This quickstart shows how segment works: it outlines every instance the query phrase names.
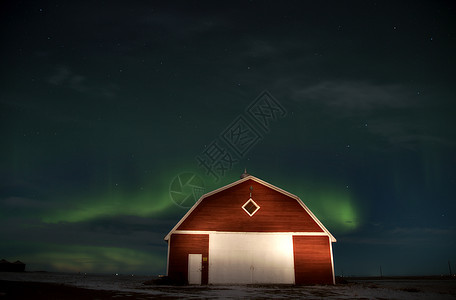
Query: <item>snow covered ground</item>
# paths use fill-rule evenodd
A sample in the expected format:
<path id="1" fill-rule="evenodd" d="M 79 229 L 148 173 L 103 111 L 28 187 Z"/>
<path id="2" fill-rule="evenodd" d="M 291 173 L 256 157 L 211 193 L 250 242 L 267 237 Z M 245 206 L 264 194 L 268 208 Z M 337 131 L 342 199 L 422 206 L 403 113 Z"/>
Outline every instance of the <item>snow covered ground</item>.
<path id="1" fill-rule="evenodd" d="M 143 283 L 154 278 L 149 276 L 113 275 L 95 275 L 73 274 L 41 273 L 27 272 L 25 273 L 0 273 L 0 280 L 27 282 L 38 282 L 63 284 L 75 287 L 118 292 L 120 296 L 134 295 L 136 299 L 145 299 L 158 297 L 165 298 L 197 299 L 206 298 L 273 298 L 280 299 L 291 298 L 314 299 L 448 299 L 456 299 L 456 280 L 395 279 L 391 280 L 361 280 L 351 281 L 347 284 L 332 286 L 276 286 L 272 285 L 234 286 L 168 286 L 144 285 Z"/>

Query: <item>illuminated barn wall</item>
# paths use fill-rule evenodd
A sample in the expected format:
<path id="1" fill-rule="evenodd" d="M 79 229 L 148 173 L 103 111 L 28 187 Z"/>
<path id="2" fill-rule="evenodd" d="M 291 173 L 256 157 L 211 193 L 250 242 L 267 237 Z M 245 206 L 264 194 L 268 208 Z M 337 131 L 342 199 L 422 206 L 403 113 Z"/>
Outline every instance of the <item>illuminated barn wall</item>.
<path id="1" fill-rule="evenodd" d="M 191 283 L 212 284 L 284 283 L 289 284 L 334 284 L 334 271 L 332 253 L 332 243 L 335 239 L 299 198 L 253 176 L 248 176 L 233 183 L 205 195 L 195 204 L 165 238 L 168 243 L 168 275 L 172 280 L 188 283 L 191 275 Z M 201 263 L 196 266 L 193 262 L 189 270 L 189 255 L 195 258 L 194 254 L 201 254 Z"/>
<path id="2" fill-rule="evenodd" d="M 222 284 L 229 283 L 234 284 L 257 283 L 294 284 L 294 269 L 292 236 L 288 234 L 240 233 L 215 233 L 210 235 L 209 242 L 210 261 L 209 268 L 209 282 L 215 284 Z"/>

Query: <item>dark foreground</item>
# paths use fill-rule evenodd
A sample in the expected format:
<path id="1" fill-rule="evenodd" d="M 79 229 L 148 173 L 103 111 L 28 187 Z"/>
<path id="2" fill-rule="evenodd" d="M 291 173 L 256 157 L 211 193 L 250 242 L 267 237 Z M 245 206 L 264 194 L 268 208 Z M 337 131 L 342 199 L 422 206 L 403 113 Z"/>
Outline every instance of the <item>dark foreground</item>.
<path id="1" fill-rule="evenodd" d="M 350 279 L 343 284 L 338 284 L 334 286 L 289 286 L 267 285 L 221 286 L 173 286 L 145 285 L 142 278 L 127 277 L 66 275 L 56 274 L 19 274 L 15 276 L 0 273 L 0 299 L 118 299 L 212 299 L 216 298 L 231 299 L 269 299 L 273 298 L 316 299 L 456 299 L 456 279 L 408 279 L 404 278 L 386 279 Z"/>
<path id="2" fill-rule="evenodd" d="M 0 299 L 49 299 L 47 300 L 56 299 L 66 299 L 70 300 L 75 299 L 127 299 L 147 299 L 138 294 L 139 295 L 133 295 L 129 293 L 113 291 L 97 290 L 88 289 L 70 286 L 62 284 L 31 282 L 25 282 L 3 281 L 0 281 Z"/>

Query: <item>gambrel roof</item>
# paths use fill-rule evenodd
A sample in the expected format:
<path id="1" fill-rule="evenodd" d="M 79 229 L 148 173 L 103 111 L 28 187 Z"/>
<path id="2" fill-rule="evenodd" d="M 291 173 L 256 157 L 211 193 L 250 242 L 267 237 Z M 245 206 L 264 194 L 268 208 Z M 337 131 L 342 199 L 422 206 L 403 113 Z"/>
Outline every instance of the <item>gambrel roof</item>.
<path id="1" fill-rule="evenodd" d="M 195 203 L 183 217 L 166 236 L 164 239 L 168 241 L 171 235 L 182 225 L 189 222 L 189 216 L 195 212 L 204 199 L 210 199 L 214 195 L 221 193 L 229 189 L 237 186 L 247 181 L 251 180 L 261 185 L 279 193 L 287 197 L 294 199 L 307 213 L 309 217 L 305 216 L 310 220 L 313 220 L 315 223 L 312 222 L 318 230 L 312 230 L 308 232 L 311 234 L 317 232 L 321 234 L 329 236 L 331 242 L 336 242 L 336 239 L 334 237 L 317 218 L 303 202 L 299 197 L 288 192 L 264 181 L 251 175 L 248 175 L 241 179 L 206 194 L 202 195 L 200 199 Z"/>

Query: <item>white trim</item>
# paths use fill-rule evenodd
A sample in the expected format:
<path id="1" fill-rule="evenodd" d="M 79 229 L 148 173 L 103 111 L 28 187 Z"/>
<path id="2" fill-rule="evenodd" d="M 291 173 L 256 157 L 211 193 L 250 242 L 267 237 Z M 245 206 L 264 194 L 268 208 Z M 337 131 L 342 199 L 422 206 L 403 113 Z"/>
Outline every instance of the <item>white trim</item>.
<path id="1" fill-rule="evenodd" d="M 331 242 L 338 242 L 334 237 L 324 226 L 316 217 L 310 210 L 302 201 L 299 197 L 277 187 L 262 180 L 251 175 L 250 175 L 213 191 L 205 194 L 201 196 L 199 200 L 195 203 L 181 219 L 165 237 L 164 240 L 169 240 L 170 237 L 185 220 L 202 201 L 205 198 L 215 194 L 239 184 L 243 182 L 248 180 L 252 180 L 270 188 L 277 191 L 298 201 L 298 202 L 306 211 L 317 224 L 330 238 Z"/>
<path id="2" fill-rule="evenodd" d="M 242 206 L 242 208 L 251 218 L 260 208 L 260 206 L 251 198 L 248 199 L 246 203 Z M 256 209 L 251 213 L 244 207 L 250 202 L 254 202 L 253 203 L 256 207 Z"/>
<path id="3" fill-rule="evenodd" d="M 185 230 L 176 230 L 172 233 L 177 234 L 240 234 L 247 235 L 252 234 L 259 235 L 257 234 L 264 235 L 287 235 L 308 236 L 327 236 L 330 238 L 325 232 L 239 232 L 217 231 L 207 231 Z"/>
<path id="4" fill-rule="evenodd" d="M 332 244 L 331 239 L 329 239 L 330 251 L 331 260 L 332 272 L 333 283 L 334 285 L 336 284 L 335 277 L 334 262 L 333 255 Z"/>
<path id="5" fill-rule="evenodd" d="M 167 241 L 168 246 L 167 249 L 168 247 L 167 252 L 167 265 L 166 272 L 166 276 L 169 276 L 168 271 L 169 273 L 169 260 L 170 254 L 169 256 L 170 252 L 170 245 L 171 241 L 169 241 L 171 240 Z"/>
<path id="6" fill-rule="evenodd" d="M 295 249 L 293 236 L 296 235 L 305 235 L 307 234 L 294 233 L 296 234 L 291 234 L 292 245 L 291 254 L 290 254 L 292 258 L 293 264 L 293 285 L 297 284 L 296 283 L 296 269 L 294 253 L 295 252 L 294 249 Z"/>
<path id="7" fill-rule="evenodd" d="M 210 249 L 211 239 L 209 234 L 208 249 L 208 262 L 207 266 L 208 270 L 208 284 L 212 284 L 210 282 L 211 275 L 211 271 L 210 271 L 212 267 L 212 255 Z"/>

